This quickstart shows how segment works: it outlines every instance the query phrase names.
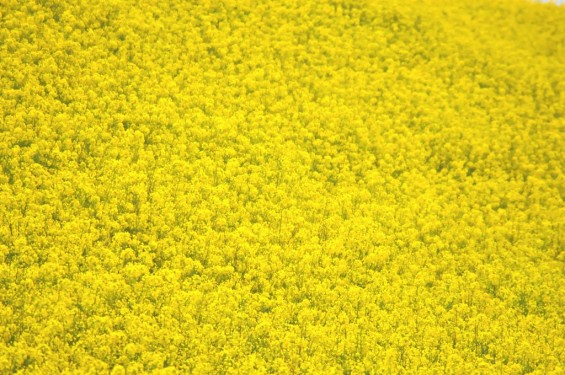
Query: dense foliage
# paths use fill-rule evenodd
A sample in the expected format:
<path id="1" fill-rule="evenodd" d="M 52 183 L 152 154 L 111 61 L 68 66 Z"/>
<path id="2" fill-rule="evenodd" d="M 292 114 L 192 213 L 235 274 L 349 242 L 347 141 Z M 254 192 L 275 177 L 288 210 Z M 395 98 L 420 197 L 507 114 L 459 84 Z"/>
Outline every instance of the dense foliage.
<path id="1" fill-rule="evenodd" d="M 392 1 L 322 0 L 246 1 L 124 0 L 2 0 L 0 14 L 0 373 L 143 373 L 419 373 L 563 373 L 565 369 L 565 254 L 565 8 L 518 0 L 404 0 Z"/>

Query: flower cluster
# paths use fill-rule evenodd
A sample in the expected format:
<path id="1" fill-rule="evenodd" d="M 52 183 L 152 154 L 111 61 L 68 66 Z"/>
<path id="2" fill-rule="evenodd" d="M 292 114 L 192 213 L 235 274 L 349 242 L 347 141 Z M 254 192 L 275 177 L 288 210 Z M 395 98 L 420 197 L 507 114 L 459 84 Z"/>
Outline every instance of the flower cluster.
<path id="1" fill-rule="evenodd" d="M 185 1 L 181 0 L 3 0 L 0 19 L 0 373 L 146 373 L 323 373 L 356 374 L 405 373 L 563 373 L 565 369 L 565 279 L 563 274 L 565 234 L 565 9 L 521 0 L 390 0 Z"/>

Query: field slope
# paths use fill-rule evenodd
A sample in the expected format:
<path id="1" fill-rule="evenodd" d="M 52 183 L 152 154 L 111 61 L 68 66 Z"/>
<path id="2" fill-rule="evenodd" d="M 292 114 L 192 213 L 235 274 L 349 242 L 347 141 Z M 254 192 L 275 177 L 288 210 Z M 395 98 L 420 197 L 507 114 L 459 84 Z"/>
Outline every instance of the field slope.
<path id="1" fill-rule="evenodd" d="M 0 373 L 29 374 L 87 373 L 304 374 L 432 374 L 445 373 L 564 374 L 565 361 L 565 7 L 519 0 L 391 0 L 197 1 L 175 0 L 3 0 L 0 6 Z"/>

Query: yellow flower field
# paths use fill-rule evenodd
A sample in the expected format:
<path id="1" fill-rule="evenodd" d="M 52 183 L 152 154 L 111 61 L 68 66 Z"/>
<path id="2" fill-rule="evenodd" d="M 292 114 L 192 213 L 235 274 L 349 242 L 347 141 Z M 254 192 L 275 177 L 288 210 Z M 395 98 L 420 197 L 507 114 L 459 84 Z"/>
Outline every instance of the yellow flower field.
<path id="1" fill-rule="evenodd" d="M 0 9 L 0 374 L 185 374 L 564 374 L 565 364 L 565 7 L 522 0 L 252 0 L 200 1 L 177 0 L 1 0 Z"/>

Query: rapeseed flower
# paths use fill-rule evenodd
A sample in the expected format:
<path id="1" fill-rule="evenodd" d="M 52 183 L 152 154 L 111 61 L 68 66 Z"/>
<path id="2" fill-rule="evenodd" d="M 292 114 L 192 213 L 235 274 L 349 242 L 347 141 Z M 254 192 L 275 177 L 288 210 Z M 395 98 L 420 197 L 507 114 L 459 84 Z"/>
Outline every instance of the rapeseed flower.
<path id="1" fill-rule="evenodd" d="M 478 1 L 205 1 L 196 3 L 177 0 L 3 1 L 0 14 L 0 373 L 282 373 L 380 374 L 385 373 L 564 373 L 564 308 L 565 146 L 563 137 L 565 105 L 565 9 L 521 0 Z"/>

